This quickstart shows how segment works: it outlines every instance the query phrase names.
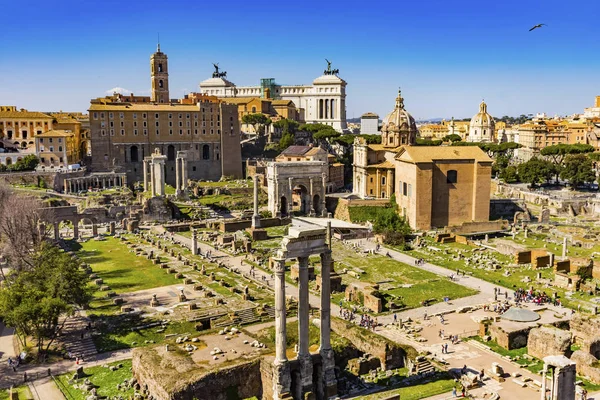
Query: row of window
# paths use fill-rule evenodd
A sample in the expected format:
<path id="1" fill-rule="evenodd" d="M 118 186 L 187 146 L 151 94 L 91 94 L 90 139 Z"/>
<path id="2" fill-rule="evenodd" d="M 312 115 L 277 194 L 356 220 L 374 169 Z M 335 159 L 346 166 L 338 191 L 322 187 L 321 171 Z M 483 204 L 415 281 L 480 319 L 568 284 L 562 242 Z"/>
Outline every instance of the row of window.
<path id="1" fill-rule="evenodd" d="M 106 127 L 106 123 L 105 121 L 101 121 L 100 125 L 101 129 Z M 109 121 L 109 127 L 112 127 L 111 128 L 115 126 L 113 121 Z M 148 126 L 147 121 L 143 121 L 143 127 L 147 127 Z M 215 126 L 214 121 L 210 121 L 210 127 Z M 203 127 L 207 126 L 206 121 L 202 121 L 202 125 Z M 124 121 L 120 121 L 120 126 L 124 128 Z M 133 121 L 133 127 L 137 127 L 137 121 Z M 173 122 L 169 120 L 169 127 L 173 127 Z M 179 127 L 183 127 L 183 121 L 179 121 Z M 190 121 L 186 121 L 186 127 L 190 127 Z M 198 121 L 194 121 L 194 126 L 198 128 Z M 159 121 L 156 121 L 155 124 L 156 127 L 159 127 Z M 220 126 L 220 121 L 216 121 L 216 126 Z"/>
<path id="2" fill-rule="evenodd" d="M 125 162 L 139 162 L 141 158 L 140 155 L 140 151 L 136 145 L 132 145 L 129 150 L 129 160 L 127 160 L 127 154 L 126 157 Z M 202 160 L 210 160 L 210 146 L 207 144 L 202 145 L 201 150 L 198 144 L 195 145 L 196 150 L 199 150 Z M 170 145 L 167 148 L 167 161 L 175 161 L 175 156 L 176 152 L 175 147 L 176 146 Z M 215 147 L 216 152 L 215 157 L 216 161 L 220 159 L 220 155 L 218 152 L 219 148 L 217 144 Z"/>
<path id="3" fill-rule="evenodd" d="M 110 137 L 115 135 L 114 129 L 109 129 Z M 106 136 L 106 130 L 101 128 L 101 136 Z M 148 130 L 143 128 L 143 135 L 146 136 L 148 135 Z M 125 136 L 125 130 L 121 128 L 120 132 L 121 136 Z M 179 128 L 179 135 L 184 135 L 184 130 Z M 194 128 L 194 135 L 199 135 L 199 130 Z M 138 130 L 134 128 L 133 133 L 136 137 L 138 134 Z M 210 135 L 216 134 L 214 129 L 210 129 Z M 191 135 L 191 128 L 186 130 L 187 135 Z M 207 130 L 203 129 L 201 134 L 206 135 L 207 134 Z M 221 134 L 221 131 L 219 128 L 216 132 L 217 136 Z M 156 129 L 156 135 L 159 136 L 160 134 L 160 130 Z M 173 135 L 173 131 L 171 128 L 169 131 L 169 135 Z M 233 125 L 231 128 L 233 132 Z"/>
<path id="4" fill-rule="evenodd" d="M 98 117 L 99 115 L 101 119 L 105 119 L 105 113 L 103 112 L 97 113 L 99 112 L 93 112 L 93 119 L 97 121 Z M 198 119 L 200 114 L 196 113 L 191 114 L 186 112 L 185 119 L 190 119 L 192 114 L 194 119 Z M 114 118 L 114 113 L 109 111 L 108 116 L 109 120 Z M 125 113 L 121 112 L 120 111 L 119 116 L 120 120 L 125 118 Z M 160 115 L 158 112 L 154 114 L 155 119 L 159 119 Z M 133 119 L 137 119 L 138 113 L 132 113 Z M 147 113 L 142 113 L 142 118 L 147 120 Z M 168 117 L 169 119 L 173 119 L 173 114 L 169 112 Z M 183 113 L 179 113 L 178 116 L 179 119 L 183 119 Z M 217 120 L 220 120 L 220 114 L 216 114 Z M 203 107 L 201 112 L 205 114 L 205 110 Z M 209 108 L 209 113 L 213 112 L 212 108 Z M 203 120 L 205 119 L 205 115 L 203 114 Z M 231 122 L 233 119 L 233 117 L 230 117 Z"/>
<path id="5" fill-rule="evenodd" d="M 54 146 L 49 146 L 49 152 L 54 152 Z M 58 151 L 61 152 L 63 151 L 63 147 L 62 146 L 58 146 Z M 45 149 L 42 145 L 40 148 L 40 152 L 45 152 Z"/>
<path id="6" fill-rule="evenodd" d="M 34 126 L 34 122 L 30 121 L 21 121 L 20 124 L 22 126 L 28 126 L 26 125 Z M 19 126 L 19 121 L 13 121 L 15 122 L 7 121 L 6 124 L 8 126 L 13 126 L 13 123 L 15 127 Z M 35 126 L 42 126 L 42 122 L 37 122 L 36 121 Z M 48 126 L 48 122 L 44 122 L 43 124 L 47 127 Z"/>
<path id="7" fill-rule="evenodd" d="M 46 138 L 48 139 L 48 143 L 53 143 L 53 138 L 49 137 L 51 138 Z M 44 143 L 44 138 L 39 138 L 39 143 Z M 62 138 L 58 138 L 58 143 L 62 143 Z"/>

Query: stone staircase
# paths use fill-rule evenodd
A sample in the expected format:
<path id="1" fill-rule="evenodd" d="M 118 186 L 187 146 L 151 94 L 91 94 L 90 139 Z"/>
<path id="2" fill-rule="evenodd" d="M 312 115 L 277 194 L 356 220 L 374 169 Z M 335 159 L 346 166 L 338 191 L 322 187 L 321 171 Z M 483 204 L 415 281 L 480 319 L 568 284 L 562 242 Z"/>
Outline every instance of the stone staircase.
<path id="1" fill-rule="evenodd" d="M 251 324 L 256 322 L 260 322 L 260 318 L 257 316 L 254 308 L 246 308 L 248 309 L 244 309 L 237 312 L 237 316 L 236 321 L 239 317 L 239 323 L 243 325 Z"/>
<path id="2" fill-rule="evenodd" d="M 267 312 L 268 319 L 275 319 L 275 308 L 270 306 L 266 306 L 265 308 L 266 314 Z"/>
<path id="3" fill-rule="evenodd" d="M 98 353 L 91 337 L 91 331 L 85 329 L 90 321 L 86 316 L 78 315 L 67 319 L 62 329 L 62 333 L 58 340 L 63 345 L 67 352 L 72 354 L 73 357 L 79 357 L 83 356 L 85 360 L 94 359 Z M 84 339 L 80 338 L 82 333 L 84 334 Z"/>
<path id="4" fill-rule="evenodd" d="M 435 372 L 435 368 L 431 362 L 427 359 L 423 357 L 419 357 L 415 362 L 415 374 L 427 374 Z"/>

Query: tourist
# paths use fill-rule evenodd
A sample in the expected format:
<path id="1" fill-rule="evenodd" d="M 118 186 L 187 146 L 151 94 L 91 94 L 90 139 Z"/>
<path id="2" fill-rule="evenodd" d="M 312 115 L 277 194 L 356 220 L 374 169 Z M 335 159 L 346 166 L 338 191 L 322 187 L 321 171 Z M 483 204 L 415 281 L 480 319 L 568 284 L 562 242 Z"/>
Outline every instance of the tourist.
<path id="1" fill-rule="evenodd" d="M 484 369 L 482 369 L 479 374 L 479 380 L 482 381 L 483 381 L 484 375 Z"/>
<path id="2" fill-rule="evenodd" d="M 448 354 L 448 343 L 445 343 L 444 347 L 445 345 L 445 353 Z"/>
<path id="3" fill-rule="evenodd" d="M 443 343 L 441 346 L 441 350 L 442 354 L 445 354 L 445 347 Z"/>
<path id="4" fill-rule="evenodd" d="M 395 313 L 393 315 L 393 319 L 395 325 L 397 322 L 397 314 Z"/>
<path id="5" fill-rule="evenodd" d="M 462 396 L 463 398 L 466 397 L 466 390 L 464 386 L 462 388 Z"/>
<path id="6" fill-rule="evenodd" d="M 16 372 L 16 368 L 15 364 L 10 356 L 8 359 L 8 363 L 9 367 L 13 369 L 13 372 Z"/>
<path id="7" fill-rule="evenodd" d="M 453 387 L 452 390 L 452 397 L 457 397 L 457 392 L 456 387 Z"/>

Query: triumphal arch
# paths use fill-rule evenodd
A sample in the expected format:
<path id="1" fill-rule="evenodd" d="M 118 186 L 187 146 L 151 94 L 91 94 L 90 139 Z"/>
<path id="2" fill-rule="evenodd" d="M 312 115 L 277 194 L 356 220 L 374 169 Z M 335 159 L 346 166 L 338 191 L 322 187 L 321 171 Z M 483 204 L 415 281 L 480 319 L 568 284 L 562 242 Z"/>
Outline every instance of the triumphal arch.
<path id="1" fill-rule="evenodd" d="M 299 161 L 297 162 L 268 162 L 267 167 L 268 197 L 268 208 L 273 216 L 282 217 L 290 215 L 295 211 L 312 216 L 326 216 L 325 198 L 327 179 L 327 163 L 319 161 Z"/>

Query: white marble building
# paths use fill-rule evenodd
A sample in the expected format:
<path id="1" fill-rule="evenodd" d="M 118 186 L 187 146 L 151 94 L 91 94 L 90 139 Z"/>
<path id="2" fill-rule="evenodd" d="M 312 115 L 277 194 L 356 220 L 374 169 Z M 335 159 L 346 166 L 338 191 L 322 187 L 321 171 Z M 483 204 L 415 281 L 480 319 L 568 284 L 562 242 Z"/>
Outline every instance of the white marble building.
<path id="1" fill-rule="evenodd" d="M 273 78 L 261 79 L 261 84 L 256 86 L 237 86 L 226 78 L 226 73 L 215 71 L 212 78 L 200 82 L 200 93 L 216 96 L 221 98 L 234 97 L 264 97 L 265 89 L 269 89 L 271 98 L 293 101 L 297 108 L 303 109 L 306 123 L 320 123 L 329 125 L 341 132 L 347 129 L 346 114 L 346 82 L 338 76 L 338 69 L 332 69 L 329 63 L 327 69 L 324 74 L 315 79 L 310 85 L 278 85 Z"/>

